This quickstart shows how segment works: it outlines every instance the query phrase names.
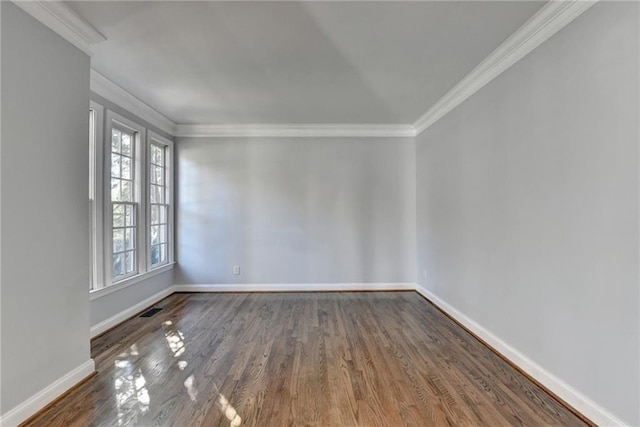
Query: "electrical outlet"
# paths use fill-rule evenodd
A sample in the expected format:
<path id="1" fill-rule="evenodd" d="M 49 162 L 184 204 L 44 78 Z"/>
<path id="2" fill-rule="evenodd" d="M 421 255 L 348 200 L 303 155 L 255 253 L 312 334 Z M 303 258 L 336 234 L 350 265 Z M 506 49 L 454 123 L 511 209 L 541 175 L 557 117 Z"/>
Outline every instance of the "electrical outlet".
<path id="1" fill-rule="evenodd" d="M 240 266 L 234 266 L 233 269 L 233 274 L 236 275 L 240 275 Z"/>

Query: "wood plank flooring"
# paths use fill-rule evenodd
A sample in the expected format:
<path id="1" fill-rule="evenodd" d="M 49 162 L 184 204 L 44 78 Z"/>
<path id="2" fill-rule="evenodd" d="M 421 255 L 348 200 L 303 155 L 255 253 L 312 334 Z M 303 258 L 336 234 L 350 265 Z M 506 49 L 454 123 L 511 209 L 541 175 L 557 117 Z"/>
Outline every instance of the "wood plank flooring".
<path id="1" fill-rule="evenodd" d="M 339 293 L 285 293 L 175 294 L 155 305 L 164 309 L 151 318 L 134 317 L 92 341 L 92 354 L 99 372 L 25 424 L 31 426 L 392 426 L 574 426 L 586 424 L 414 292 Z"/>

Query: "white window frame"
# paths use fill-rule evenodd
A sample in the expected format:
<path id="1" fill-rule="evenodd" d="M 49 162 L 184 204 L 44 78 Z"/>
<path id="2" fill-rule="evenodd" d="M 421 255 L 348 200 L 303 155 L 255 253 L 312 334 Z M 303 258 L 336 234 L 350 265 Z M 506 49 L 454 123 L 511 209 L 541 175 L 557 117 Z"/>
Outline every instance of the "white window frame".
<path id="1" fill-rule="evenodd" d="M 147 215 L 145 225 L 147 232 L 147 238 L 146 242 L 147 248 L 147 271 L 154 271 L 158 269 L 174 263 L 174 201 L 174 173 L 173 169 L 174 159 L 174 149 L 172 141 L 159 135 L 152 131 L 148 131 L 147 135 L 146 154 L 147 158 L 146 165 L 146 187 L 147 191 L 146 204 Z M 165 197 L 167 206 L 167 261 L 161 264 L 154 266 L 151 265 L 151 213 L 149 192 L 151 181 L 149 176 L 151 163 L 150 158 L 150 152 L 152 144 L 165 146 L 165 184 L 166 192 Z"/>
<path id="2" fill-rule="evenodd" d="M 105 243 L 104 247 L 106 251 L 104 259 L 105 273 L 105 287 L 120 283 L 130 278 L 143 274 L 147 271 L 146 264 L 139 261 L 146 259 L 146 245 L 141 245 L 140 242 L 145 242 L 145 230 L 146 206 L 145 202 L 146 194 L 144 174 L 141 172 L 142 166 L 146 164 L 146 152 L 144 148 L 146 137 L 146 129 L 140 125 L 110 110 L 107 110 L 104 150 L 105 155 L 104 192 L 105 207 L 104 211 L 104 229 Z M 114 281 L 112 275 L 113 253 L 113 218 L 111 194 L 111 138 L 113 127 L 134 134 L 134 183 L 134 200 L 137 204 L 136 217 L 136 268 L 134 272 L 119 277 Z"/>
<path id="3" fill-rule="evenodd" d="M 103 219 L 103 193 L 102 178 L 104 174 L 104 110 L 103 106 L 91 100 L 89 110 L 93 112 L 93 129 L 90 129 L 90 176 L 89 191 L 91 207 L 91 218 L 90 222 L 91 228 L 91 250 L 90 259 L 91 267 L 90 288 L 92 291 L 100 289 L 104 287 L 104 263 L 101 261 L 104 257 L 104 246 L 102 229 Z"/>
<path id="4" fill-rule="evenodd" d="M 175 264 L 174 258 L 173 211 L 173 171 L 174 167 L 173 142 L 148 130 L 143 126 L 92 101 L 89 108 L 100 112 L 96 114 L 95 149 L 95 210 L 94 231 L 92 243 L 95 247 L 96 255 L 93 261 L 94 271 L 98 277 L 90 286 L 90 300 L 92 301 L 172 269 Z M 111 136 L 114 125 L 119 128 L 136 133 L 135 144 L 135 172 L 137 185 L 135 189 L 138 206 L 136 240 L 137 238 L 137 273 L 125 277 L 121 276 L 114 282 L 112 278 L 112 237 L 111 170 Z M 169 262 L 150 269 L 149 232 L 150 216 L 149 207 L 149 163 L 147 159 L 149 144 L 147 139 L 149 135 L 156 141 L 166 144 L 170 147 L 167 161 L 168 189 L 170 205 L 169 213 L 170 217 L 168 248 Z"/>

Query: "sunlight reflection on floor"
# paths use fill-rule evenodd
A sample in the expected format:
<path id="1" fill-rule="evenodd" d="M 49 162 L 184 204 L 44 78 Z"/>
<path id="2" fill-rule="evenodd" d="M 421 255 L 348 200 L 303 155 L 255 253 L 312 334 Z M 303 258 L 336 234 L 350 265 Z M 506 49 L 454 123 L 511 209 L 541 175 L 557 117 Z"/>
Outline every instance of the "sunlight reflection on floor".
<path id="1" fill-rule="evenodd" d="M 240 426 L 242 421 L 240 416 L 237 412 L 235 408 L 230 404 L 224 395 L 219 394 L 218 402 L 221 408 L 221 410 L 225 416 L 230 422 L 230 427 L 236 427 Z"/>
<path id="2" fill-rule="evenodd" d="M 128 352 L 121 353 L 115 361 L 115 365 L 114 386 L 118 420 L 118 425 L 128 425 L 136 422 L 138 418 L 148 412 L 150 403 L 150 396 L 146 384 L 146 380 L 140 368 L 133 368 L 132 363 L 137 359 L 138 351 L 134 344 Z"/>
<path id="3" fill-rule="evenodd" d="M 182 331 L 175 326 L 172 321 L 168 320 L 163 322 L 162 326 L 167 344 L 174 357 L 184 356 L 186 350 L 185 337 Z M 242 422 L 241 416 L 237 412 L 224 395 L 219 393 L 218 404 L 222 413 L 230 422 L 230 427 L 239 427 Z M 198 393 L 196 377 L 191 373 L 183 383 L 192 402 L 197 402 Z M 188 366 L 187 360 L 179 360 L 177 363 L 178 368 L 182 371 Z M 214 387 L 217 391 L 218 389 L 214 383 Z"/>

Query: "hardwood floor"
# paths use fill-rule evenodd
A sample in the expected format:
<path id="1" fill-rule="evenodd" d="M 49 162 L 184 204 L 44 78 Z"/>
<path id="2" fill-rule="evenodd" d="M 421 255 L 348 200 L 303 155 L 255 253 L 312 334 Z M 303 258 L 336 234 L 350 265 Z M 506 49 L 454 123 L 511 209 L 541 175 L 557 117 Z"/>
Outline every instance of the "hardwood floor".
<path id="1" fill-rule="evenodd" d="M 151 318 L 134 317 L 92 341 L 92 354 L 99 372 L 28 422 L 29 426 L 115 426 L 119 425 L 172 426 L 421 426 L 586 425 L 578 418 L 414 292 L 296 293 L 175 294 L 155 305 L 164 309 Z"/>

